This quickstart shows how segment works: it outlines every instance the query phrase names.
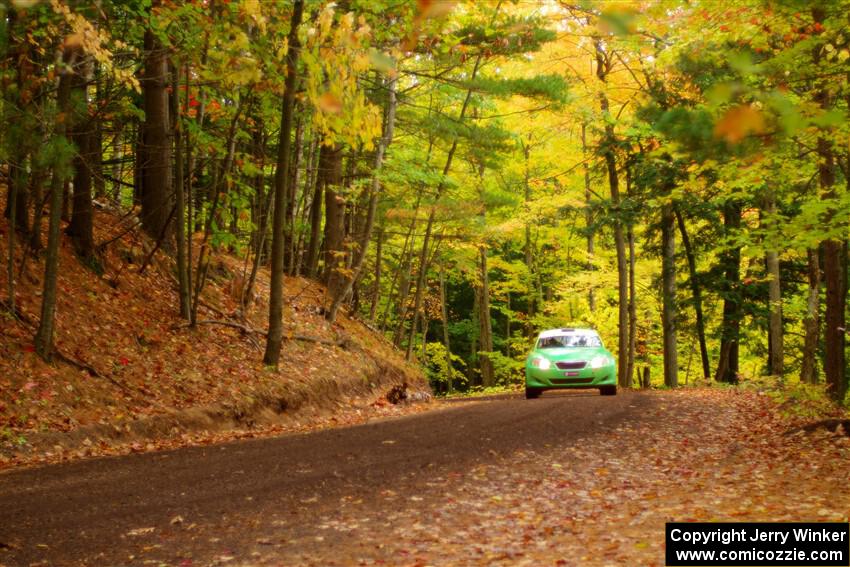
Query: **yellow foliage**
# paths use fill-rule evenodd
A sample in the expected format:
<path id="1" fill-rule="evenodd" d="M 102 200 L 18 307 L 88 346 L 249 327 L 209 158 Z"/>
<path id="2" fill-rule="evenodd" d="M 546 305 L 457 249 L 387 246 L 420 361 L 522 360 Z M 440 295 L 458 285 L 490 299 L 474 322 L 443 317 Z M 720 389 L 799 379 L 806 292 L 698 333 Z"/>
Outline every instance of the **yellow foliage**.
<path id="1" fill-rule="evenodd" d="M 252 20 L 256 23 L 261 32 L 265 33 L 267 20 L 265 16 L 263 15 L 261 5 L 259 0 L 242 0 L 239 6 L 240 11 L 243 16 Z"/>
<path id="2" fill-rule="evenodd" d="M 304 77 L 307 96 L 317 110 L 314 123 L 324 136 L 326 145 L 341 140 L 352 146 L 362 144 L 367 149 L 373 148 L 373 140 L 381 134 L 381 114 L 379 108 L 369 102 L 358 82 L 358 75 L 367 71 L 371 66 L 371 53 L 370 48 L 371 30 L 363 18 L 357 18 L 350 12 L 344 15 L 334 24 L 334 5 L 328 5 L 322 11 L 314 27 L 307 30 L 303 61 L 308 70 Z"/>
<path id="3" fill-rule="evenodd" d="M 117 49 L 126 49 L 126 44 L 119 40 L 109 37 L 104 30 L 95 28 L 85 17 L 75 13 L 64 3 L 60 0 L 51 0 L 51 6 L 55 13 L 63 18 L 71 31 L 65 38 L 65 46 L 78 48 L 90 56 L 101 65 L 103 69 L 111 73 L 116 79 L 129 85 L 138 92 L 142 91 L 132 69 L 121 69 L 113 66 L 112 53 L 106 44 L 111 43 Z M 23 8 L 22 4 L 34 5 L 34 2 L 17 1 L 15 5 Z"/>

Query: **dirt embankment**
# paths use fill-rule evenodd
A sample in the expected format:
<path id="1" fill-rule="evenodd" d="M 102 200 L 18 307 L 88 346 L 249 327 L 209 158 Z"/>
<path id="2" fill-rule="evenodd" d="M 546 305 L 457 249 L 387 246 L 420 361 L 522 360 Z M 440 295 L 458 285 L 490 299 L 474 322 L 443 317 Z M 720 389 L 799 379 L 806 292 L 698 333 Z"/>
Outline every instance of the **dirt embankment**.
<path id="1" fill-rule="evenodd" d="M 391 413 L 378 398 L 395 385 L 407 383 L 411 391 L 427 392 L 427 383 L 417 368 L 407 363 L 385 339 L 359 321 L 341 315 L 333 326 L 321 317 L 326 298 L 323 286 L 303 278 L 285 279 L 285 340 L 279 370 L 262 365 L 263 333 L 267 325 L 268 271 L 260 269 L 252 299 L 243 313 L 240 298 L 249 265 L 235 255 L 214 255 L 199 309 L 199 325 L 191 330 L 179 316 L 172 258 L 162 251 L 151 254 L 151 243 L 130 226 L 131 220 L 105 211 L 96 212 L 96 242 L 106 243 L 100 261 L 102 270 L 94 271 L 77 260 L 68 241 L 63 238 L 59 272 L 56 343 L 58 356 L 53 365 L 43 362 L 34 351 L 33 335 L 40 311 L 43 261 L 16 253 L 16 319 L 3 306 L 0 316 L 0 467 L 42 460 L 61 460 L 95 454 L 152 449 L 237 435 L 255 435 L 263 431 L 312 427 L 318 424 L 367 419 L 371 413 Z M 0 248 L 8 250 L 8 223 L 0 218 Z M 0 275 L 0 290 L 7 291 L 6 269 Z"/>

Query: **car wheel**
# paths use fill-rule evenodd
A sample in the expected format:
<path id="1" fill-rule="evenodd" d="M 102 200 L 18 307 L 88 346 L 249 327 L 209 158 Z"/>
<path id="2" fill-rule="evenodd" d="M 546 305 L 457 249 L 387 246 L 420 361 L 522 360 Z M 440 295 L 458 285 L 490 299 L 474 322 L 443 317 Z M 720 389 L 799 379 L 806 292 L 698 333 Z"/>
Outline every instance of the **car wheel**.
<path id="1" fill-rule="evenodd" d="M 617 393 L 617 387 L 615 386 L 605 386 L 600 388 L 600 394 L 605 396 L 609 396 L 616 395 Z"/>
<path id="2" fill-rule="evenodd" d="M 539 397 L 541 393 L 542 392 L 538 389 L 534 388 L 526 387 L 525 393 L 526 397 L 526 399 L 534 399 Z"/>

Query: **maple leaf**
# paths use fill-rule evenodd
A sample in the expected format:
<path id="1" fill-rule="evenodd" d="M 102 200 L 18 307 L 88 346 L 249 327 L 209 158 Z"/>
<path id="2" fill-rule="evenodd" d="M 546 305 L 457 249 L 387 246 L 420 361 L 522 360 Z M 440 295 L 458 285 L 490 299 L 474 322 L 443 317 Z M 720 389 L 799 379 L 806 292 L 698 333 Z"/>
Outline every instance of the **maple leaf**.
<path id="1" fill-rule="evenodd" d="M 418 18 L 424 19 L 427 18 L 437 18 L 446 15 L 451 12 L 456 4 L 456 2 L 449 0 L 417 0 Z"/>
<path id="2" fill-rule="evenodd" d="M 753 134 L 762 134 L 765 130 L 765 119 L 763 113 L 752 105 L 746 104 L 731 107 L 715 125 L 714 132 L 715 137 L 726 141 L 732 144 L 738 143 L 746 137 Z"/>
<path id="3" fill-rule="evenodd" d="M 339 114 L 343 108 L 343 102 L 336 96 L 328 91 L 319 96 L 316 102 L 318 107 L 324 112 L 331 114 Z"/>

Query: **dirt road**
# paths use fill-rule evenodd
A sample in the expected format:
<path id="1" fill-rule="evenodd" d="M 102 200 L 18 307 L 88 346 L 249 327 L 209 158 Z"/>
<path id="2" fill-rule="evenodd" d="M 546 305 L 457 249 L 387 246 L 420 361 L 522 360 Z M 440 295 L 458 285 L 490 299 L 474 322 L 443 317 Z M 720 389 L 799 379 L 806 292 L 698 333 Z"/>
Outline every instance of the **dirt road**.
<path id="1" fill-rule="evenodd" d="M 850 439 L 842 432 L 789 433 L 793 426 L 767 395 L 751 390 L 709 388 L 662 392 L 626 392 L 607 398 L 594 392 L 548 393 L 536 401 L 512 397 L 438 404 L 434 411 L 355 427 L 221 445 L 94 460 L 0 474 L 0 565 L 164 565 L 169 566 L 424 565 L 579 566 L 663 565 L 664 524 L 668 521 L 847 521 L 850 516 Z"/>
<path id="2" fill-rule="evenodd" d="M 20 566 L 42 561 L 51 564 L 129 564 L 150 561 L 189 565 L 225 560 L 250 561 L 252 550 L 268 546 L 270 531 L 289 540 L 318 532 L 317 521 L 344 502 L 364 502 L 373 515 L 402 506 L 417 506 L 417 495 L 435 491 L 428 483 L 438 476 L 461 475 L 478 464 L 493 462 L 518 450 L 567 445 L 640 416 L 653 399 L 635 393 L 603 398 L 594 392 L 552 393 L 532 402 L 516 397 L 446 404 L 439 410 L 421 415 L 311 434 L 97 460 L 0 474 L 0 563 Z M 396 493 L 396 499 L 379 496 Z"/>

